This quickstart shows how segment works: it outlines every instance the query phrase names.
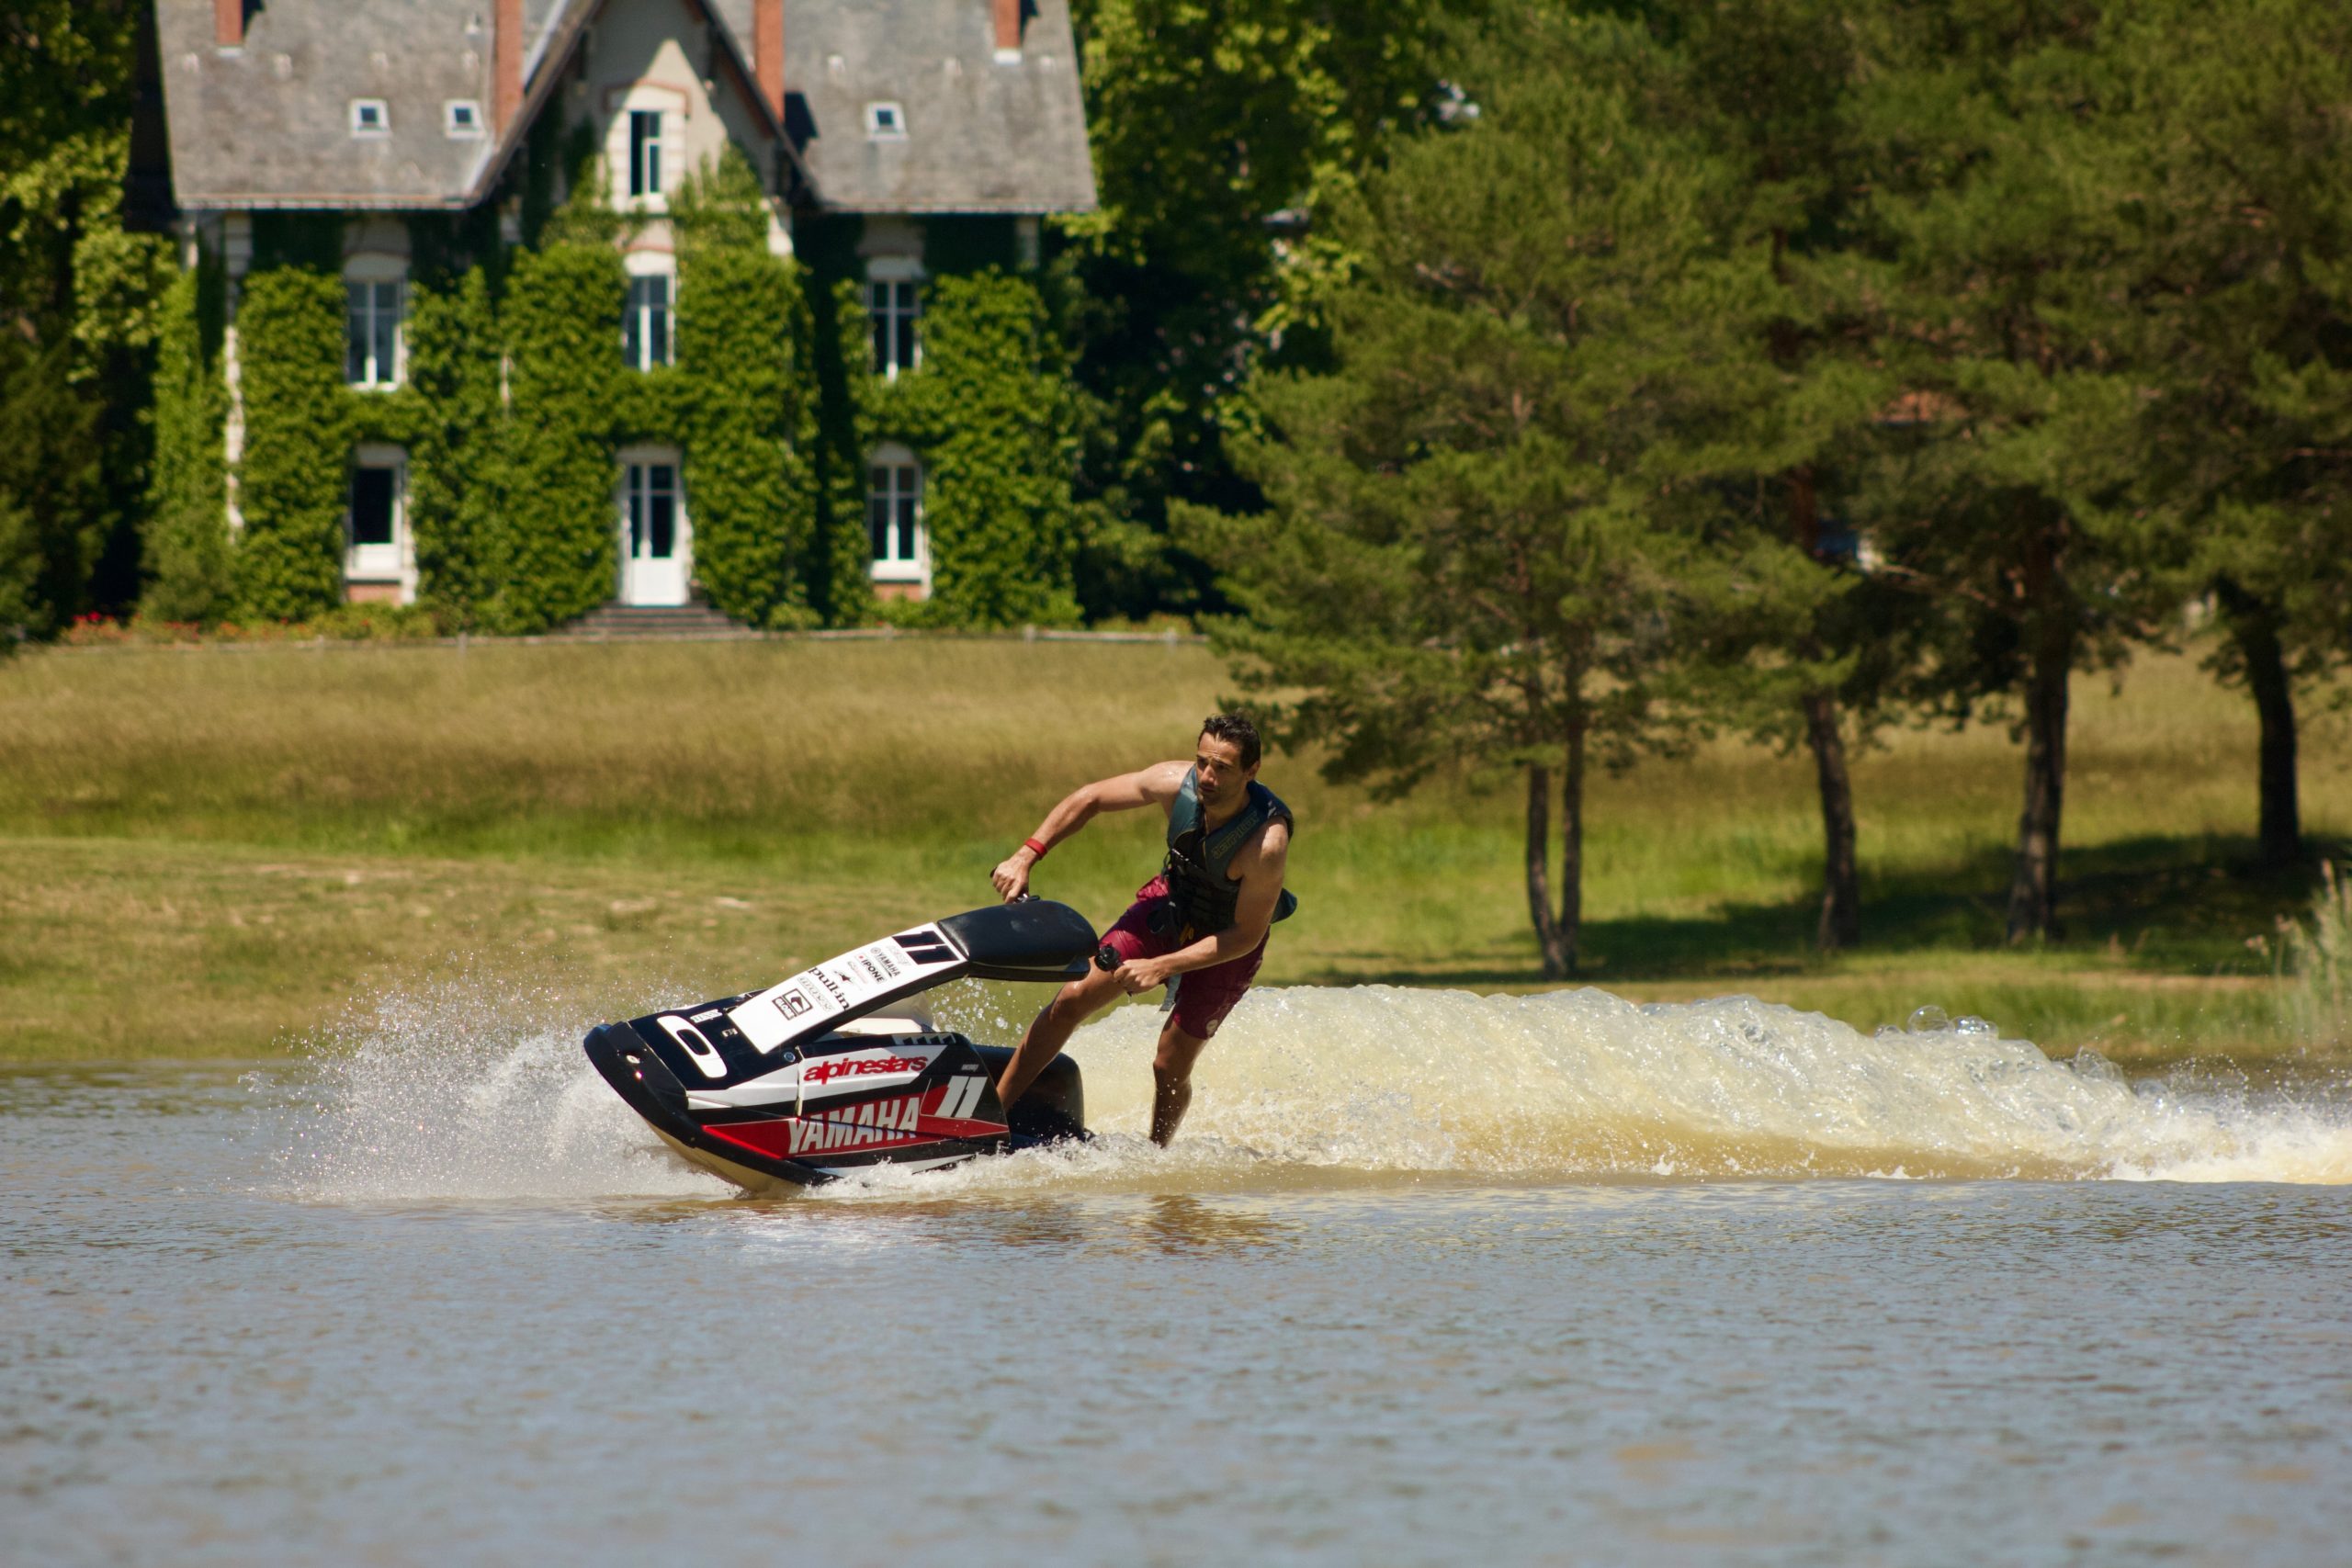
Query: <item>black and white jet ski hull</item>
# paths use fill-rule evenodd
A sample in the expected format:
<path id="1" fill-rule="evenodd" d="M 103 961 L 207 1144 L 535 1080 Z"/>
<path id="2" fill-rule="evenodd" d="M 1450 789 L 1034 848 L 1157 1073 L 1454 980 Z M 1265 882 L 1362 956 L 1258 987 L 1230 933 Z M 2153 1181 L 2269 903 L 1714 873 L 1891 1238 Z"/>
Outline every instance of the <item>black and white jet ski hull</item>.
<path id="1" fill-rule="evenodd" d="M 1060 981 L 1082 973 L 1096 942 L 1091 926 L 1066 906 L 1034 900 L 947 918 L 864 946 L 766 990 L 599 1026 L 583 1042 L 589 1061 L 619 1095 L 682 1157 L 753 1192 L 837 1179 L 881 1164 L 927 1169 L 1014 1148 L 1085 1135 L 1080 1075 L 1069 1057 L 1056 1057 L 1008 1118 L 993 1089 L 1011 1052 L 927 1026 L 906 1003 L 918 993 L 963 976 Z"/>

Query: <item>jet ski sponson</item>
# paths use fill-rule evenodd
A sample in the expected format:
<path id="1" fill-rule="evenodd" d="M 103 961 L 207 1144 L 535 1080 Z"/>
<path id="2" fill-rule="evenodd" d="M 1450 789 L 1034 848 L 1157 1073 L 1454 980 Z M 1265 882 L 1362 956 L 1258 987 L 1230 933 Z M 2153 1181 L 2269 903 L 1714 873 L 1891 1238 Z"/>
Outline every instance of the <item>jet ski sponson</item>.
<path id="1" fill-rule="evenodd" d="M 921 993 L 964 977 L 1058 983 L 1082 976 L 1098 946 L 1094 930 L 1071 908 L 1053 901 L 1031 899 L 956 914 L 865 944 L 762 991 L 707 1001 L 591 1030 L 583 1049 L 597 1071 L 673 1149 L 693 1163 L 754 1192 L 820 1182 L 878 1164 L 930 1168 L 1006 1149 L 1085 1136 L 1081 1080 L 1075 1062 L 1057 1055 L 1008 1117 L 993 1088 L 1012 1053 L 929 1025 L 924 1009 L 909 1003 Z"/>

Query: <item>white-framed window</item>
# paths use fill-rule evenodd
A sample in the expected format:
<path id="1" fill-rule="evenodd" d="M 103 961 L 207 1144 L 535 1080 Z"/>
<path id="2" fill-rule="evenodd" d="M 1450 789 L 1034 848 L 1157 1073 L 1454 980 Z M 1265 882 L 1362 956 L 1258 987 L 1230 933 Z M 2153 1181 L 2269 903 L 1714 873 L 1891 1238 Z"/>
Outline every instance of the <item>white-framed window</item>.
<path id="1" fill-rule="evenodd" d="M 346 275 L 346 382 L 357 388 L 388 389 L 399 386 L 403 367 L 403 339 L 404 282 L 397 276 L 384 277 L 378 267 L 357 268 Z"/>
<path id="2" fill-rule="evenodd" d="M 356 448 L 350 473 L 345 516 L 346 547 L 345 575 L 346 584 L 369 584 L 383 590 L 377 596 L 406 600 L 413 592 L 405 506 L 406 457 L 400 448 L 369 444 Z"/>
<path id="3" fill-rule="evenodd" d="M 890 141 L 904 140 L 907 134 L 905 112 L 900 103 L 890 101 L 869 102 L 865 107 L 865 119 L 869 139 L 876 141 Z"/>
<path id="4" fill-rule="evenodd" d="M 626 363 L 633 369 L 647 370 L 674 363 L 673 320 L 674 280 L 669 270 L 631 275 L 628 280 L 628 291 L 623 323 L 623 351 Z"/>
<path id="5" fill-rule="evenodd" d="M 637 108 L 628 111 L 628 194 L 633 198 L 664 196 L 667 188 L 665 182 L 664 130 L 667 115 L 661 108 Z"/>
<path id="6" fill-rule="evenodd" d="M 876 450 L 869 463 L 868 513 L 872 581 L 927 584 L 929 574 L 928 538 L 922 511 L 922 469 L 910 450 L 890 444 Z"/>
<path id="7" fill-rule="evenodd" d="M 361 138 L 387 137 L 390 131 L 388 104 L 381 98 L 359 98 L 349 101 L 349 130 L 352 136 Z"/>
<path id="8" fill-rule="evenodd" d="M 921 365 L 919 327 L 921 271 L 912 257 L 876 257 L 868 263 L 865 293 L 873 345 L 872 369 L 890 379 Z"/>
<path id="9" fill-rule="evenodd" d="M 476 100 L 445 100 L 445 134 L 451 139 L 480 139 L 484 133 L 484 123 L 480 103 Z"/>
<path id="10" fill-rule="evenodd" d="M 605 161 L 611 183 L 611 201 L 616 210 L 647 213 L 666 212 L 668 197 L 687 170 L 683 152 L 692 105 L 684 90 L 659 82 L 640 80 L 607 87 L 601 99 L 605 115 Z"/>

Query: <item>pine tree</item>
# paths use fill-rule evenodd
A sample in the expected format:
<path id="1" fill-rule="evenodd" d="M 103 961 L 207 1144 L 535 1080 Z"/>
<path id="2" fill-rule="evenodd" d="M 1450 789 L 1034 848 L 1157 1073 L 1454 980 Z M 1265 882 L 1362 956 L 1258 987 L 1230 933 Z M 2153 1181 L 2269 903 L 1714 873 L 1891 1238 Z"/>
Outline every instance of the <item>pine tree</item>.
<path id="1" fill-rule="evenodd" d="M 2104 43 L 2111 72 L 2111 136 L 2132 243 L 2122 281 L 2139 305 L 2134 352 L 2144 385 L 2142 503 L 2165 531 L 2187 592 L 2210 597 L 2224 634 L 2208 664 L 2251 694 L 2258 717 L 2258 843 L 2263 862 L 2278 866 L 2301 858 L 2295 690 L 2352 659 L 2352 14 L 2279 0 L 2147 1 L 2120 17 Z"/>
<path id="2" fill-rule="evenodd" d="M 1250 617 L 1223 626 L 1217 638 L 1261 691 L 1305 690 L 1276 715 L 1286 742 L 1328 746 L 1327 773 L 1401 792 L 1449 761 L 1523 769 L 1527 793 L 1526 889 L 1545 975 L 1569 974 L 1579 947 L 1585 776 L 1681 740 L 1688 716 L 1660 699 L 1683 651 L 1678 614 L 1691 578 L 1708 569 L 1694 548 L 1690 490 L 1645 468 L 1645 458 L 1690 416 L 1690 336 L 1761 282 L 1724 265 L 1720 218 L 1733 208 L 1728 170 L 1697 141 L 1644 124 L 1634 100 L 1666 68 L 1638 29 L 1526 8 L 1507 18 L 1464 72 L 1482 112 L 1469 128 L 1416 141 L 1345 209 L 1339 238 L 1362 258 L 1355 279 L 1331 297 L 1335 371 L 1264 378 L 1252 397 L 1257 428 L 1234 439 L 1236 466 L 1265 490 L 1274 510 L 1266 519 L 1184 512 L 1181 536 L 1225 570 L 1224 586 Z M 1555 904 L 1548 848 L 1555 769 L 1565 842 Z"/>
<path id="3" fill-rule="evenodd" d="M 1881 415 L 1884 442 L 1856 498 L 1889 581 L 1913 588 L 1912 616 L 1936 641 L 1913 694 L 1956 716 L 1986 706 L 2015 713 L 2025 746 L 2024 799 L 2005 929 L 2012 943 L 2053 933 L 2071 673 L 2114 663 L 2171 607 L 2148 561 L 2153 536 L 2133 496 L 2142 386 L 2131 357 L 2134 304 L 2118 287 L 2116 264 L 2129 248 L 2101 126 L 2096 7 L 2018 8 L 1984 0 L 1956 0 L 1938 6 L 1879 11 L 1866 132 L 1872 144 L 1874 254 L 1855 255 L 1853 290 L 1875 315 L 1873 345 L 1904 391 Z"/>

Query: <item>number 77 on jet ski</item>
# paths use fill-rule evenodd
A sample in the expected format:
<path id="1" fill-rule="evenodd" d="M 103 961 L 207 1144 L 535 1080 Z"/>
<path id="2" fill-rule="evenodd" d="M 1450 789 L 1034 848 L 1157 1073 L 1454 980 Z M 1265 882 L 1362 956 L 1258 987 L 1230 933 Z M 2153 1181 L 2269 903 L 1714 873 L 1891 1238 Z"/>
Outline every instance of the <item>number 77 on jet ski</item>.
<path id="1" fill-rule="evenodd" d="M 1032 836 L 992 872 L 992 883 L 1008 903 L 1025 897 L 1033 867 L 1100 813 L 1159 807 L 1167 818 L 1166 856 L 1161 872 L 1139 887 L 1128 910 L 1106 931 L 1095 969 L 1066 985 L 1032 1022 L 996 1084 L 997 1097 L 1007 1109 L 1016 1103 L 1081 1022 L 1125 995 L 1168 987 L 1154 1064 L 1155 1091 L 1150 1136 L 1163 1147 L 1172 1139 L 1190 1102 L 1192 1067 L 1261 967 L 1272 925 L 1293 913 L 1297 901 L 1283 886 L 1293 814 L 1259 779 L 1261 738 L 1247 716 L 1223 713 L 1203 721 L 1191 761 L 1169 761 L 1083 785 L 1060 800 Z"/>

